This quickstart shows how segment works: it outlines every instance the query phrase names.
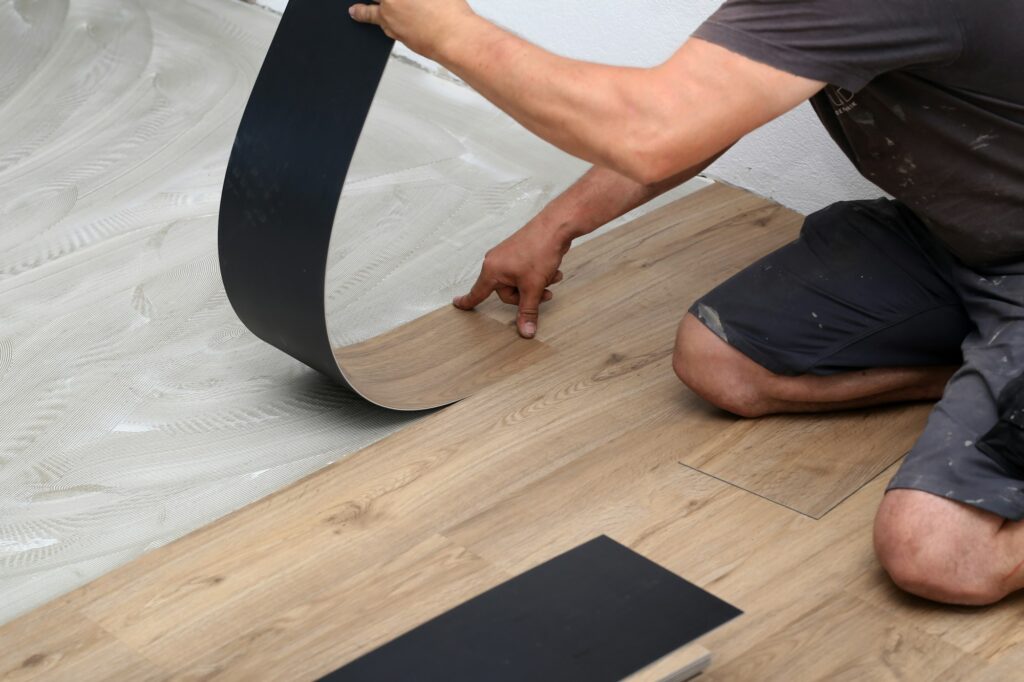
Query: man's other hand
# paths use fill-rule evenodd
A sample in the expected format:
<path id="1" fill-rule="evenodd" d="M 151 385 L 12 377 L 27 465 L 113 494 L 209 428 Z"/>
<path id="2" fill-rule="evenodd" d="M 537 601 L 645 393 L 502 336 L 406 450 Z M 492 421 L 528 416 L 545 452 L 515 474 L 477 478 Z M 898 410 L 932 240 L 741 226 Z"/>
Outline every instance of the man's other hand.
<path id="1" fill-rule="evenodd" d="M 414 51 L 430 58 L 436 55 L 442 42 L 447 39 L 455 39 L 467 22 L 477 17 L 465 0 L 381 0 L 371 4 L 355 4 L 350 7 L 350 14 L 354 20 L 379 26 L 388 36 L 401 42 Z"/>
<path id="2" fill-rule="evenodd" d="M 562 273 L 559 269 L 564 254 L 568 251 L 570 240 L 564 239 L 548 226 L 532 221 L 490 251 L 485 256 L 480 275 L 468 294 L 454 299 L 453 304 L 462 310 L 471 310 L 495 292 L 504 303 L 518 306 L 517 329 L 523 338 L 533 338 L 537 332 L 540 303 L 551 300 L 553 294 L 547 287 L 562 280 Z"/>

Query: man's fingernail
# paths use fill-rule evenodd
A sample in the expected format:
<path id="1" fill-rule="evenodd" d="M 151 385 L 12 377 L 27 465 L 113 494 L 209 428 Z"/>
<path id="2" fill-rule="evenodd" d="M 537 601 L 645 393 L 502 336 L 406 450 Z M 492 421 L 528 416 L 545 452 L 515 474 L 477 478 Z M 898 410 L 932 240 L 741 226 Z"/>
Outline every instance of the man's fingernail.
<path id="1" fill-rule="evenodd" d="M 526 322 L 523 327 L 524 334 L 528 337 L 534 337 L 537 328 L 535 323 L 531 322 Z"/>
<path id="2" fill-rule="evenodd" d="M 349 15 L 354 18 L 355 16 L 355 6 L 350 6 L 348 9 Z"/>

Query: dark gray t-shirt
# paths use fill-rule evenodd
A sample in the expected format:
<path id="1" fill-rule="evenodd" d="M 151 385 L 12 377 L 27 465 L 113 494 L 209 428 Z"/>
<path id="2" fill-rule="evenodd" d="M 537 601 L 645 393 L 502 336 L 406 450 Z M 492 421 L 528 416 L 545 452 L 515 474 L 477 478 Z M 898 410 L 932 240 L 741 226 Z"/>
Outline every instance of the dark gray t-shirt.
<path id="1" fill-rule="evenodd" d="M 830 83 L 810 101 L 831 135 L 863 175 L 910 207 L 960 259 L 971 266 L 1024 259 L 1024 37 L 1024 0 L 728 0 L 693 35 L 789 73 Z"/>

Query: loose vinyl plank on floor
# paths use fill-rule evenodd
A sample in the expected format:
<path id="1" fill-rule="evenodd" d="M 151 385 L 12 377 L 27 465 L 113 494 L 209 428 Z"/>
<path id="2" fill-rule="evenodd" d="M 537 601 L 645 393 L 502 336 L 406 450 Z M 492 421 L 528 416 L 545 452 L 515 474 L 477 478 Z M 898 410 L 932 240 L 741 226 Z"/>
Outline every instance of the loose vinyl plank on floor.
<path id="1" fill-rule="evenodd" d="M 876 476 L 907 452 L 924 426 L 930 407 L 921 404 L 818 415 L 789 415 L 773 416 L 732 428 L 697 448 L 681 454 L 681 463 L 732 483 L 815 518 L 820 518 L 863 484 Z"/>
<path id="2" fill-rule="evenodd" d="M 897 409 L 874 418 L 855 413 L 830 421 L 827 430 L 791 428 L 789 459 L 777 464 L 800 472 L 806 457 L 822 466 L 817 480 L 805 472 L 793 479 L 806 489 L 814 481 L 842 493 L 841 502 L 819 520 L 791 510 L 803 501 L 794 494 L 786 507 L 731 483 L 679 464 L 686 454 L 717 446 L 741 474 L 741 449 L 776 436 L 780 421 L 745 422 L 711 410 L 671 376 L 672 331 L 691 297 L 792 236 L 800 218 L 741 191 L 715 186 L 583 246 L 566 262 L 566 280 L 541 323 L 541 339 L 553 350 L 524 369 L 308 478 L 166 547 L 160 549 L 0 629 L 0 650 L 15 642 L 25 659 L 37 655 L 57 660 L 49 672 L 75 677 L 82 657 L 57 658 L 64 645 L 42 635 L 67 622 L 90 622 L 145 661 L 154 677 L 241 679 L 262 676 L 310 677 L 327 672 L 475 594 L 603 532 L 746 611 L 745 615 L 701 641 L 715 656 L 709 675 L 732 679 L 783 678 L 803 669 L 816 676 L 977 675 L 1020 647 L 985 648 L 985 639 L 998 636 L 1020 605 L 1014 601 L 976 615 L 967 629 L 945 609 L 922 609 L 919 602 L 890 596 L 871 553 L 870 525 L 891 468 L 870 479 L 894 455 L 872 445 L 866 465 L 855 460 L 866 432 L 877 429 L 879 442 L 919 420 L 919 408 Z M 90 662 L 118 662 L 108 645 L 84 643 Z M 507 324 L 511 312 L 490 302 L 480 312 Z M 830 458 L 826 468 L 818 453 L 827 447 L 848 450 L 852 459 Z M 780 475 L 767 492 L 780 498 L 786 479 Z"/>

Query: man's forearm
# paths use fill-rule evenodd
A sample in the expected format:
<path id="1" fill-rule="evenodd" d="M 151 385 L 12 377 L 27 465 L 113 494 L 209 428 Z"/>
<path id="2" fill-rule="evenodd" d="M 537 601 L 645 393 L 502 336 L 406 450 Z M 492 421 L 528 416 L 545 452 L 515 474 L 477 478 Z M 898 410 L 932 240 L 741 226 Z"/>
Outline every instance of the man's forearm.
<path id="1" fill-rule="evenodd" d="M 567 250 L 572 240 L 589 233 L 615 219 L 689 180 L 701 172 L 720 155 L 652 186 L 636 182 L 611 169 L 595 166 L 564 192 L 549 203 L 535 219 L 546 228 L 556 232 Z"/>

